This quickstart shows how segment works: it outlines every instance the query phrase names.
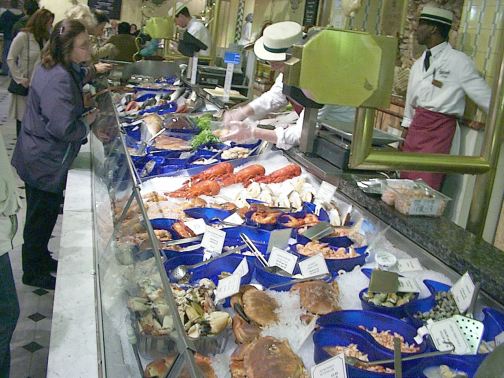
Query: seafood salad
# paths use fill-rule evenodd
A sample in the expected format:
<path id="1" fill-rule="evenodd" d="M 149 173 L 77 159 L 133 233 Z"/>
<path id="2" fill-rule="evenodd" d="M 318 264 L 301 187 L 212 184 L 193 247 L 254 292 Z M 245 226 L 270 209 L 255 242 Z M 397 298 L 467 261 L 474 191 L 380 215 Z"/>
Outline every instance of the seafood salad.
<path id="1" fill-rule="evenodd" d="M 368 356 L 359 350 L 357 344 L 350 344 L 347 346 L 333 346 L 324 348 L 325 351 L 332 356 L 335 356 L 342 353 L 346 356 L 356 358 L 363 361 L 369 361 Z M 355 367 L 369 371 L 381 373 L 387 373 L 394 374 L 394 369 L 393 369 L 379 365 L 368 366 L 364 364 L 356 363 Z"/>
<path id="2" fill-rule="evenodd" d="M 378 343 L 387 348 L 393 350 L 394 348 L 394 338 L 396 337 L 400 339 L 401 345 L 401 352 L 406 353 L 415 353 L 420 351 L 420 347 L 413 344 L 410 344 L 405 341 L 403 336 L 395 332 L 392 334 L 390 330 L 378 331 L 376 327 L 369 329 L 363 326 L 359 326 L 360 329 L 364 330 L 370 334 Z"/>
<path id="3" fill-rule="evenodd" d="M 381 293 L 365 292 L 363 295 L 363 299 L 377 306 L 390 307 L 396 307 L 404 305 L 416 297 L 414 293 L 404 293 L 400 292 L 394 293 Z"/>
<path id="4" fill-rule="evenodd" d="M 341 247 L 336 249 L 331 248 L 328 243 L 323 243 L 316 241 L 310 241 L 305 245 L 297 244 L 296 247 L 298 253 L 305 256 L 313 256 L 321 252 L 325 259 L 345 259 L 352 258 L 361 256 L 354 250 L 356 249 L 352 246 L 345 248 Z"/>

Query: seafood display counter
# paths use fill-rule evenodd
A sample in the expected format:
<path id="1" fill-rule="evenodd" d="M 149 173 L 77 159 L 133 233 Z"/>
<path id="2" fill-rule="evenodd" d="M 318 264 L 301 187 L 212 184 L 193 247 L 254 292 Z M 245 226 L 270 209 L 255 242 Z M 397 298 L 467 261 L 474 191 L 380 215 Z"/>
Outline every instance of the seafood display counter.
<path id="1" fill-rule="evenodd" d="M 96 272 L 96 316 L 99 375 L 110 377 L 267 377 L 317 377 L 344 355 L 348 377 L 392 377 L 399 371 L 405 377 L 441 377 L 441 369 L 472 377 L 485 357 L 496 348 L 504 330 L 504 313 L 500 304 L 481 291 L 466 276 L 456 272 L 365 209 L 359 198 L 346 195 L 279 151 L 269 151 L 261 141 L 245 145 L 223 145 L 214 139 L 193 145 L 194 136 L 215 126 L 207 115 L 160 114 L 148 119 L 124 112 L 129 96 L 105 93 L 97 97 L 100 114 L 90 136 L 93 243 L 92 250 Z M 439 323 L 452 330 L 455 338 L 439 338 Z M 439 356 L 422 359 L 409 358 L 440 350 Z M 454 318 L 471 327 L 471 333 L 457 327 Z M 394 363 L 394 357 L 406 358 L 401 365 Z M 188 137 L 192 128 L 204 129 Z M 483 278 L 472 273 L 476 284 Z M 75 190 L 70 179 L 67 191 Z M 59 300 L 59 282 L 55 302 Z"/>

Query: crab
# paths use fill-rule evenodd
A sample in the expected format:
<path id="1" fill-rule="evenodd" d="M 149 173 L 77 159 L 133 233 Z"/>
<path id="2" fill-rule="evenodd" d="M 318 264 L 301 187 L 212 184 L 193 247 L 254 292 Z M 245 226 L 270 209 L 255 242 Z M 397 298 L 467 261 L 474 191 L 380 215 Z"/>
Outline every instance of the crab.
<path id="1" fill-rule="evenodd" d="M 245 285 L 240 288 L 240 292 L 234 295 L 231 299 L 231 306 L 240 314 L 233 317 L 233 332 L 238 343 L 249 343 L 258 337 L 262 327 L 278 322 L 278 316 L 276 312 L 278 305 L 276 301 L 266 293 L 251 285 Z"/>
<path id="2" fill-rule="evenodd" d="M 339 289 L 336 281 L 329 283 L 319 280 L 298 283 L 292 286 L 291 291 L 299 291 L 301 306 L 313 314 L 318 315 L 324 315 L 341 309 L 339 305 Z"/>
<path id="3" fill-rule="evenodd" d="M 237 347 L 231 358 L 230 370 L 233 378 L 261 378 L 265 377 L 286 378 L 308 378 L 309 376 L 304 366 L 302 361 L 292 350 L 287 341 L 282 341 L 270 336 L 265 337 L 261 337 L 249 344 Z"/>
<path id="4" fill-rule="evenodd" d="M 144 374 L 144 378 L 165 377 L 172 365 L 175 359 L 175 356 L 168 356 L 163 358 L 159 359 L 153 361 L 147 365 Z M 209 357 L 196 353 L 194 354 L 194 359 L 200 373 L 202 373 L 201 377 L 206 378 L 217 378 L 215 373 L 211 364 L 211 360 Z M 182 378 L 189 378 L 190 375 L 185 368 L 181 373 L 179 377 Z"/>

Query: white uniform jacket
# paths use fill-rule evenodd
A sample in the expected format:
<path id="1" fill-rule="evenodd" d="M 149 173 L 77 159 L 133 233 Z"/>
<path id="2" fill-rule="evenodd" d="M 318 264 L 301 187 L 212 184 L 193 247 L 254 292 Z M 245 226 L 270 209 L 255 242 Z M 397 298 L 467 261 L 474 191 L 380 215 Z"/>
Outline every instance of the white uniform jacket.
<path id="1" fill-rule="evenodd" d="M 203 43 L 208 47 L 207 50 L 201 50 L 198 55 L 205 56 L 209 55 L 211 46 L 211 41 L 209 31 L 201 21 L 193 17 L 189 22 L 187 26 L 186 32 L 190 33 L 190 34 Z"/>
<path id="2" fill-rule="evenodd" d="M 426 52 L 413 64 L 410 74 L 408 85 L 403 122 L 402 127 L 409 127 L 414 115 L 414 109 L 419 107 L 436 112 L 459 117 L 463 115 L 465 107 L 465 95 L 469 96 L 479 107 L 488 112 L 491 94 L 490 88 L 486 82 L 479 74 L 472 60 L 465 54 L 452 48 L 449 43 L 445 42 L 430 49 L 432 54 L 429 69 L 425 72 L 423 64 Z"/>

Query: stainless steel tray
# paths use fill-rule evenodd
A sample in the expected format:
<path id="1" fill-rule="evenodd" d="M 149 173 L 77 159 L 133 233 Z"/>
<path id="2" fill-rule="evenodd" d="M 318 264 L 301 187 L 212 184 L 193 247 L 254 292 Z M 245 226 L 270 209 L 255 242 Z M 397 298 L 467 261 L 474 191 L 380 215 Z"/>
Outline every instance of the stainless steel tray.
<path id="1" fill-rule="evenodd" d="M 343 122 L 331 124 L 324 122 L 320 124 L 321 126 L 333 132 L 342 138 L 351 142 L 353 138 L 354 123 Z M 377 129 L 373 129 L 372 144 L 377 146 L 381 145 L 385 145 L 403 140 L 402 138 L 382 131 Z"/>

